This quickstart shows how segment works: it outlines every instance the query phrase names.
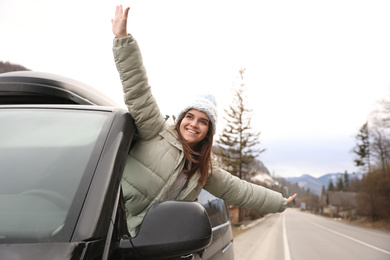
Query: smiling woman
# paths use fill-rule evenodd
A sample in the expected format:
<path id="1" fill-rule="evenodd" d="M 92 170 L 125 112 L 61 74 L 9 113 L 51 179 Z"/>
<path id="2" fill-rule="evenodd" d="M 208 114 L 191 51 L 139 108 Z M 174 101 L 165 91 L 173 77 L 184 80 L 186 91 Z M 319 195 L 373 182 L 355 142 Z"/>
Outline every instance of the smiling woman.
<path id="1" fill-rule="evenodd" d="M 136 236 L 140 225 L 148 209 L 156 202 L 163 200 L 181 200 L 194 201 L 200 193 L 203 188 L 215 196 L 221 198 L 234 205 L 244 206 L 268 213 L 281 212 L 286 208 L 288 203 L 295 199 L 296 194 L 287 199 L 277 192 L 242 180 L 223 170 L 214 159 L 211 151 L 217 122 L 217 108 L 215 99 L 212 95 L 197 96 L 187 100 L 187 105 L 180 111 L 176 122 L 166 121 L 162 115 L 151 90 L 141 54 L 137 41 L 127 33 L 127 17 L 130 9 L 117 6 L 114 19 L 112 19 L 112 28 L 115 36 L 113 48 L 113 52 L 116 65 L 123 87 L 125 103 L 137 126 L 139 138 L 130 152 L 124 172 L 122 184 L 125 203 L 127 211 L 127 224 L 131 235 Z"/>

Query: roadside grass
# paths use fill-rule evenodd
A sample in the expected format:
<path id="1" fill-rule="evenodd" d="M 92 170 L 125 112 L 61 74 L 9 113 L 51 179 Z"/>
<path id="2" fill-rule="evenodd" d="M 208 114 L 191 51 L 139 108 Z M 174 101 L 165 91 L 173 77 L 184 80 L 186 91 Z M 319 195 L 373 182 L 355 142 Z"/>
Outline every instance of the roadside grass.
<path id="1" fill-rule="evenodd" d="M 243 233 L 249 229 L 243 229 L 238 227 L 234 225 L 232 225 L 233 238 L 234 237 L 235 237 L 242 233 Z"/>
<path id="2" fill-rule="evenodd" d="M 255 226 L 266 219 L 268 215 L 266 215 L 263 217 L 258 219 L 252 220 L 246 220 L 241 223 L 232 223 L 231 225 L 232 229 L 233 237 L 235 237 L 249 230 L 253 227 Z"/>
<path id="3" fill-rule="evenodd" d="M 390 232 L 390 219 L 384 219 L 376 221 L 372 221 L 368 218 L 367 217 L 363 217 L 357 220 L 343 220 L 341 219 L 342 222 L 358 226 L 380 230 L 388 232 Z"/>

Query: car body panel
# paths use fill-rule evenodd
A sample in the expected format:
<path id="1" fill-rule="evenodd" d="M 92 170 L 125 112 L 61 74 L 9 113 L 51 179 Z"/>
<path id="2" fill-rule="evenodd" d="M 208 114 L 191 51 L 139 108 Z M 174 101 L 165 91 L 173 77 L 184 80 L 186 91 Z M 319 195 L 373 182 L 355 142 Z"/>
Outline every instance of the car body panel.
<path id="1" fill-rule="evenodd" d="M 95 251 L 94 254 L 97 255 L 101 254 L 102 249 L 104 245 L 104 240 L 100 240 L 98 241 L 85 242 L 75 243 L 55 243 L 13 244 L 0 244 L 0 255 L 1 259 L 39 259 L 43 260 L 64 259 L 82 259 L 82 256 L 85 255 L 86 251 L 91 252 L 91 249 L 88 250 L 88 248 L 94 248 Z"/>
<path id="2" fill-rule="evenodd" d="M 213 239 L 212 243 L 203 253 L 201 259 L 199 255 L 195 255 L 195 259 L 221 260 L 225 260 L 234 259 L 232 230 L 227 207 L 224 201 L 214 196 L 205 190 L 202 190 L 201 194 L 199 195 L 197 200 L 206 210 L 209 216 L 212 227 L 213 235 Z"/>
<path id="3" fill-rule="evenodd" d="M 43 72 L 23 71 L 17 71 L 0 74 L 0 92 L 2 92 L 0 98 L 0 104 L 10 103 L 13 104 L 17 103 L 18 104 L 22 103 L 27 104 L 32 102 L 32 100 L 39 100 L 41 104 L 60 104 L 64 103 L 69 104 L 94 105 L 99 106 L 110 106 L 117 107 L 118 104 L 97 90 L 85 84 L 75 80 L 58 75 Z"/>

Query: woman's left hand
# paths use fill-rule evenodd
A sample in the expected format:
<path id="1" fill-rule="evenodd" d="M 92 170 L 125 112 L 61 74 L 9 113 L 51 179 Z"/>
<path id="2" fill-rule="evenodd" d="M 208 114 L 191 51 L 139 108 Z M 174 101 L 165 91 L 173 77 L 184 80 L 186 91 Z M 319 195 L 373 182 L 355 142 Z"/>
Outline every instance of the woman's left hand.
<path id="1" fill-rule="evenodd" d="M 297 194 L 295 194 L 293 195 L 288 198 L 287 199 L 287 204 L 291 203 L 297 196 Z"/>

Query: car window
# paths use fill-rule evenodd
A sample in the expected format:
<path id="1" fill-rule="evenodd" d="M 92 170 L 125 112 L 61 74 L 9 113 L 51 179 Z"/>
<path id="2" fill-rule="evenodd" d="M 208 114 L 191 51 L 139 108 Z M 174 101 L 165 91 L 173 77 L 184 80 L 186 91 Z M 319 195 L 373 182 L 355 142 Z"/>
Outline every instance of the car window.
<path id="1" fill-rule="evenodd" d="M 215 227 L 225 223 L 229 220 L 225 203 L 223 200 L 216 197 L 205 190 L 202 190 L 199 196 L 198 197 L 198 203 L 202 204 L 203 206 L 206 210 L 209 216 L 212 227 Z"/>
<path id="2" fill-rule="evenodd" d="M 66 109 L 0 109 L 0 174 L 1 178 L 0 187 L 0 243 L 3 241 L 23 239 L 45 239 L 49 240 L 64 229 L 65 222 L 79 186 L 96 145 L 98 139 L 104 127 L 108 113 Z"/>

